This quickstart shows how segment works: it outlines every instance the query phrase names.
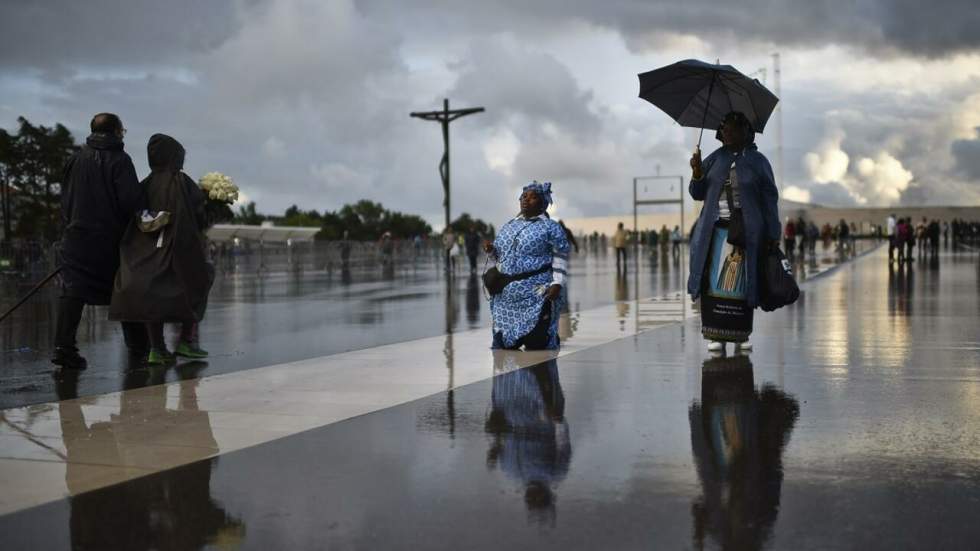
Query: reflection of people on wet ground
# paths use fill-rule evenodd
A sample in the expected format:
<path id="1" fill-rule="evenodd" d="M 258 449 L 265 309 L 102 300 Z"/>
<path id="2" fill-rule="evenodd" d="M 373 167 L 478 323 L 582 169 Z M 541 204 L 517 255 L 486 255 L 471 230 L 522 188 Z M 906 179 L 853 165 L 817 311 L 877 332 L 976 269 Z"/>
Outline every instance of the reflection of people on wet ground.
<path id="1" fill-rule="evenodd" d="M 178 356 L 203 359 L 208 353 L 199 347 L 198 322 L 203 318 L 214 273 L 213 266 L 207 262 L 205 231 L 207 224 L 205 209 L 206 198 L 197 184 L 182 171 L 185 155 L 184 147 L 172 137 L 155 133 L 149 140 L 147 151 L 151 173 L 142 183 L 146 195 L 145 206 L 152 213 L 170 212 L 170 222 L 149 232 L 134 218 L 129 226 L 122 241 L 120 253 L 121 262 L 109 311 L 109 319 L 146 322 L 151 348 L 147 363 L 154 365 L 164 365 L 176 362 L 175 355 L 168 350 L 164 335 L 164 322 L 176 322 L 181 324 L 180 336 L 175 351 Z"/>
<path id="2" fill-rule="evenodd" d="M 910 314 L 911 302 L 911 297 L 914 286 L 914 272 L 912 264 L 909 263 L 899 262 L 897 269 L 890 265 L 889 268 L 889 284 L 888 288 L 889 310 L 892 314 L 896 312 L 906 315 Z"/>
<path id="3" fill-rule="evenodd" d="M 757 390 L 754 385 L 752 365 L 746 355 L 709 359 L 703 365 L 701 401 L 693 403 L 689 410 L 692 450 L 703 494 L 692 506 L 695 548 L 703 549 L 706 538 L 712 538 L 721 549 L 762 549 L 769 537 L 778 514 L 783 475 L 782 456 L 793 428 L 799 416 L 799 403 L 795 398 L 768 384 Z"/>
<path id="4" fill-rule="evenodd" d="M 504 224 L 493 243 L 485 242 L 485 250 L 496 262 L 500 272 L 509 276 L 510 281 L 501 292 L 490 299 L 493 322 L 493 349 L 559 349 L 558 325 L 563 299 L 562 288 L 566 280 L 570 245 L 562 228 L 548 216 L 546 210 L 552 202 L 551 184 L 534 182 L 524 187 L 520 199 L 521 212 L 517 217 Z"/>
<path id="5" fill-rule="evenodd" d="M 475 274 L 477 270 L 477 263 L 481 241 L 481 237 L 477 232 L 475 226 L 470 226 L 464 238 L 466 254 L 469 260 L 470 273 Z"/>
<path id="6" fill-rule="evenodd" d="M 342 270 L 347 270 L 350 266 L 350 259 L 352 247 L 352 243 L 349 237 L 349 231 L 345 230 L 342 238 L 339 243 L 339 249 L 341 261 L 341 266 Z"/>
<path id="7" fill-rule="evenodd" d="M 62 291 L 58 304 L 54 353 L 52 363 L 68 368 L 84 369 L 88 362 L 79 354 L 76 344 L 76 336 L 84 305 L 109 305 L 115 275 L 119 265 L 119 245 L 127 226 L 139 208 L 142 195 L 141 187 L 129 155 L 123 151 L 125 128 L 117 115 L 102 112 L 91 119 L 91 132 L 82 148 L 70 158 L 64 169 L 64 187 L 61 200 L 62 216 L 65 226 L 60 252 Z M 141 324 L 124 322 L 122 326 L 127 347 L 135 354 L 142 355 L 147 347 L 145 330 Z"/>
<path id="8" fill-rule="evenodd" d="M 780 235 L 777 201 L 778 195 L 769 161 L 756 149 L 753 128 L 742 113 L 732 112 L 727 115 L 716 136 L 724 144 L 702 161 L 698 150 L 691 159 L 692 175 L 689 191 L 693 199 L 704 202 L 690 246 L 690 268 L 687 292 L 695 299 L 700 298 L 702 334 L 710 342 L 708 350 L 724 352 L 726 342 L 736 343 L 736 351 L 749 348 L 748 341 L 753 325 L 753 311 L 759 300 L 758 275 L 759 258 L 772 246 L 777 246 Z M 739 216 L 741 220 L 744 238 L 735 244 L 729 243 L 729 228 Z"/>
<path id="9" fill-rule="evenodd" d="M 195 378 L 180 386 L 176 409 L 167 409 L 168 386 L 150 386 L 148 392 L 121 394 L 119 411 L 106 420 L 89 423 L 85 418 L 83 401 L 71 399 L 73 393 L 69 387 L 59 391 L 59 408 L 64 444 L 67 451 L 66 482 L 69 492 L 71 549 L 202 549 L 207 546 L 241 542 L 245 529 L 240 521 L 230 516 L 210 495 L 211 472 L 217 461 L 204 459 L 219 450 L 211 428 L 208 412 L 198 409 Z M 181 430 L 181 438 L 202 449 L 201 460 L 159 473 L 93 491 L 85 491 L 90 481 L 90 462 L 97 461 L 104 464 L 143 466 L 159 463 L 151 442 L 164 440 L 159 433 L 169 430 Z M 161 381 L 165 367 L 155 367 L 140 371 L 148 382 Z M 148 421 L 161 430 L 147 440 Z"/>
<path id="10" fill-rule="evenodd" d="M 627 274 L 623 273 L 617 275 L 615 283 L 615 290 L 614 299 L 616 302 L 617 315 L 621 329 L 625 328 L 625 319 L 629 312 L 630 306 L 628 301 L 630 300 Z"/>
<path id="11" fill-rule="evenodd" d="M 471 272 L 467 282 L 466 293 L 466 308 L 467 320 L 471 328 L 475 328 L 479 324 L 480 318 L 480 312 L 481 292 L 480 283 L 476 274 Z"/>
<path id="12" fill-rule="evenodd" d="M 613 237 L 613 246 L 615 250 L 617 271 L 625 271 L 627 268 L 627 254 L 626 250 L 627 242 L 627 235 L 622 222 L 618 222 L 617 229 Z"/>
<path id="13" fill-rule="evenodd" d="M 530 517 L 541 522 L 554 520 L 556 512 L 555 488 L 568 473 L 572 452 L 568 426 L 564 416 L 564 397 L 559 378 L 557 361 L 553 359 L 536 366 L 507 372 L 494 378 L 489 414 L 484 428 L 491 439 L 487 457 L 488 469 L 497 468 L 522 484 L 525 489 L 525 501 Z M 497 371 L 504 367 L 506 353 L 500 351 L 494 355 Z"/>

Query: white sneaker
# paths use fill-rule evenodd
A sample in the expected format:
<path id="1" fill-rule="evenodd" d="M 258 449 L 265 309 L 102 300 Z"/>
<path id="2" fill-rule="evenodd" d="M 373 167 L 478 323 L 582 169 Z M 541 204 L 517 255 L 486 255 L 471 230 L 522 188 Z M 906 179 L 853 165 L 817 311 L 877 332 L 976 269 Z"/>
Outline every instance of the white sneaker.
<path id="1" fill-rule="evenodd" d="M 714 353 L 725 353 L 725 343 L 718 341 L 710 341 L 708 347 L 708 351 Z"/>
<path id="2" fill-rule="evenodd" d="M 735 343 L 735 353 L 746 352 L 751 352 L 753 348 L 751 342 L 747 341 L 743 343 Z"/>

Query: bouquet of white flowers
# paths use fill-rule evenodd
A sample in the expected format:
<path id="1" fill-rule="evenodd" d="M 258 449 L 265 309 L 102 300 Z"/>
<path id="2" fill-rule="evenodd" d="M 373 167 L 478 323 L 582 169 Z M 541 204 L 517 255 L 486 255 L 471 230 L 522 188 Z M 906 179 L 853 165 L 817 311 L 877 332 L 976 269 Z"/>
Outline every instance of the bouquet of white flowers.
<path id="1" fill-rule="evenodd" d="M 201 188 L 207 195 L 209 200 L 215 201 L 227 204 L 231 204 L 238 200 L 239 190 L 229 177 L 219 172 L 209 172 L 202 177 L 199 183 Z"/>

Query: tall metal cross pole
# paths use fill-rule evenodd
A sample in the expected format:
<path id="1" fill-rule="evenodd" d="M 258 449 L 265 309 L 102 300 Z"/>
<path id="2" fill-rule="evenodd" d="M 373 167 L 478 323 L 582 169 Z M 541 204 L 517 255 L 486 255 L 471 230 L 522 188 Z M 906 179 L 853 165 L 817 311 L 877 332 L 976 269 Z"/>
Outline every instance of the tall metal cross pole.
<path id="1" fill-rule="evenodd" d="M 449 124 L 460 117 L 485 111 L 483 107 L 449 110 L 449 99 L 444 99 L 443 111 L 415 112 L 410 113 L 411 117 L 440 122 L 442 127 L 442 132 L 444 140 L 444 154 L 439 165 L 439 169 L 444 191 L 445 227 L 448 231 L 451 222 L 450 213 L 450 156 Z M 446 250 L 445 255 L 447 270 L 450 262 L 450 251 Z"/>

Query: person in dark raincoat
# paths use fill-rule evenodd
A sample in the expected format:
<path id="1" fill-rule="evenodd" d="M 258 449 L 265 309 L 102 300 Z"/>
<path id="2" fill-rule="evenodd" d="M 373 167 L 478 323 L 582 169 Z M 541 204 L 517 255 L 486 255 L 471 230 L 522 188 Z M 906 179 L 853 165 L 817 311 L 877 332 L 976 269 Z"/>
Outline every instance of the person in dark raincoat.
<path id="1" fill-rule="evenodd" d="M 709 350 L 723 352 L 725 342 L 736 342 L 736 351 L 749 349 L 748 339 L 752 329 L 752 315 L 759 302 L 758 269 L 760 255 L 766 253 L 766 247 L 777 245 L 781 234 L 777 203 L 778 193 L 769 161 L 758 151 L 754 143 L 754 131 L 743 113 L 734 112 L 727 114 L 716 136 L 724 144 L 701 162 L 699 151 L 691 158 L 692 178 L 689 187 L 691 198 L 704 203 L 691 239 L 688 290 L 693 299 L 701 298 L 702 335 L 711 342 Z M 740 212 L 744 226 L 744 247 L 736 247 L 726 242 L 732 218 Z M 732 190 L 732 209 L 725 191 L 730 183 Z"/>
<path id="2" fill-rule="evenodd" d="M 476 229 L 475 225 L 468 228 L 464 238 L 465 249 L 469 260 L 469 265 L 471 274 L 476 273 L 477 269 L 477 261 L 482 240 Z"/>
<path id="3" fill-rule="evenodd" d="M 87 137 L 85 145 L 69 159 L 64 169 L 64 185 L 61 198 L 62 217 L 65 227 L 60 250 L 62 294 L 59 298 L 53 363 L 67 368 L 84 369 L 88 362 L 79 354 L 76 344 L 76 335 L 84 305 L 109 305 L 115 275 L 119 264 L 119 244 L 128 224 L 139 209 L 142 192 L 131 158 L 123 150 L 124 128 L 119 116 L 109 113 L 101 113 L 93 117 L 90 125 L 92 133 Z M 147 347 L 145 330 L 141 324 L 122 323 L 126 344 L 134 354 L 142 354 Z"/>
<path id="4" fill-rule="evenodd" d="M 170 222 L 155 231 L 145 231 L 136 219 L 128 228 L 121 244 L 121 264 L 116 279 L 109 315 L 111 319 L 146 322 L 151 346 L 148 364 L 172 364 L 176 359 L 167 348 L 163 333 L 163 323 L 180 322 L 182 329 L 176 352 L 182 357 L 199 358 L 208 356 L 197 344 L 197 322 L 203 318 L 214 271 L 207 261 L 203 231 L 207 226 L 204 194 L 194 181 L 182 172 L 185 150 L 176 139 L 162 134 L 153 134 L 148 143 L 148 159 L 152 172 L 143 182 L 146 195 L 146 206 L 150 213 L 170 212 Z"/>

